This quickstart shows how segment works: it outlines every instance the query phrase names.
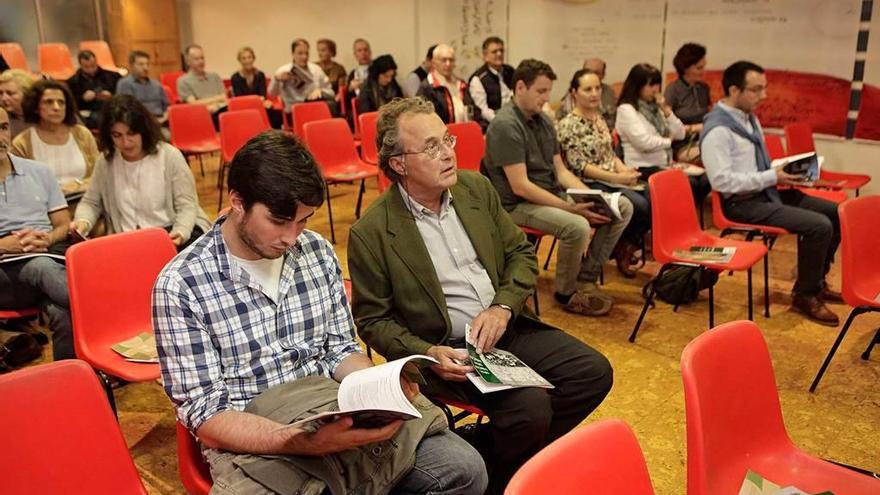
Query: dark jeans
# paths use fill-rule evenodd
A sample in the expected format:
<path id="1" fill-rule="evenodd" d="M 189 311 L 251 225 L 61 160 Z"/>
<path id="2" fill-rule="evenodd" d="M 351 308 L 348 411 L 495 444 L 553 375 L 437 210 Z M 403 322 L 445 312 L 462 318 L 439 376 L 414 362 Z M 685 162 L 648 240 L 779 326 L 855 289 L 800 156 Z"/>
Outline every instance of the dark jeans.
<path id="1" fill-rule="evenodd" d="M 633 205 L 633 213 L 630 221 L 623 233 L 621 238 L 627 242 L 640 247 L 645 234 L 651 229 L 652 222 L 650 199 L 649 192 L 646 183 L 644 191 L 638 191 L 622 188 L 617 188 L 596 182 L 592 182 L 587 185 L 593 188 L 605 191 L 610 193 L 617 192 L 621 192 Z"/>
<path id="2" fill-rule="evenodd" d="M 498 347 L 513 353 L 554 385 L 555 389 L 525 388 L 482 394 L 469 382 L 446 382 L 430 371 L 424 373 L 427 383 L 425 390 L 429 396 L 452 399 L 476 405 L 490 417 L 491 451 L 485 454 L 489 480 L 488 494 L 501 494 L 509 480 L 518 468 L 542 448 L 574 428 L 601 403 L 612 387 L 612 367 L 604 355 L 564 332 L 521 319 L 499 340 Z"/>
<path id="3" fill-rule="evenodd" d="M 771 202 L 765 195 L 760 193 L 746 199 L 727 198 L 723 202 L 723 209 L 726 216 L 732 220 L 747 223 L 782 227 L 798 236 L 798 277 L 792 292 L 805 296 L 815 296 L 821 291 L 824 279 L 830 268 L 840 241 L 840 226 L 836 203 L 807 195 L 796 189 L 778 191 L 783 204 Z"/>
<path id="4" fill-rule="evenodd" d="M 9 309 L 22 309 L 41 305 L 49 320 L 49 327 L 52 332 L 54 360 L 69 359 L 75 358 L 72 325 L 70 316 L 66 269 L 62 263 L 47 257 L 37 257 L 21 261 L 0 264 L 0 308 Z"/>

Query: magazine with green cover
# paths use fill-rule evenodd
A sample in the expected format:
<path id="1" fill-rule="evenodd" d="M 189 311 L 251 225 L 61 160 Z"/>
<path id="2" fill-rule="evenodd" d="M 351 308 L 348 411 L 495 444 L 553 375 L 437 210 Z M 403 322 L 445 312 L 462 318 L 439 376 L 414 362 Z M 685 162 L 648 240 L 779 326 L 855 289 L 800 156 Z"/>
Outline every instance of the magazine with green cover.
<path id="1" fill-rule="evenodd" d="M 158 352 L 156 346 L 155 336 L 151 333 L 146 332 L 142 332 L 136 336 L 111 346 L 111 349 L 123 356 L 127 361 L 142 363 L 158 363 Z"/>
<path id="2" fill-rule="evenodd" d="M 470 338 L 471 328 L 468 324 L 466 328 L 467 341 L 467 347 L 470 363 L 474 368 L 476 372 L 468 373 L 468 378 L 481 392 L 486 393 L 522 387 L 554 388 L 554 386 L 513 354 L 507 351 L 496 348 L 484 352 L 478 353 Z"/>

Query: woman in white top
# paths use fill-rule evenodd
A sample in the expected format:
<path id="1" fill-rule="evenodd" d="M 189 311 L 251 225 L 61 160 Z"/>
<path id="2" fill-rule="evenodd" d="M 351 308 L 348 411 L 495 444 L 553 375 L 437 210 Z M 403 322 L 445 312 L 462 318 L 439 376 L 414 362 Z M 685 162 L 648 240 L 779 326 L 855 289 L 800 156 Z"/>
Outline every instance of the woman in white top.
<path id="1" fill-rule="evenodd" d="M 624 82 L 618 102 L 618 109 L 615 127 L 623 147 L 625 163 L 629 166 L 638 168 L 645 180 L 654 173 L 673 165 L 672 154 L 672 141 L 684 139 L 686 133 L 684 125 L 665 102 L 661 89 L 662 76 L 659 69 L 649 64 L 643 63 L 633 66 Z M 697 205 L 701 204 L 710 190 L 709 184 L 705 174 L 689 176 L 694 199 Z"/>
<path id="2" fill-rule="evenodd" d="M 161 227 L 167 229 L 173 242 L 180 250 L 210 228 L 210 222 L 199 205 L 195 182 L 187 162 L 179 150 L 161 140 L 161 132 L 157 122 L 143 105 L 131 95 L 117 95 L 107 102 L 102 111 L 99 133 L 104 153 L 97 161 L 90 186 L 78 205 L 70 229 L 86 235 L 103 214 L 109 233 L 130 231 L 148 227 Z"/>
<path id="3" fill-rule="evenodd" d="M 12 153 L 23 158 L 31 159 L 47 164 L 52 168 L 64 194 L 69 197 L 84 190 L 91 176 L 95 161 L 99 154 L 94 137 L 88 129 L 78 123 L 76 103 L 68 87 L 63 83 L 50 80 L 41 80 L 34 83 L 25 94 L 22 105 L 25 121 L 34 124 L 31 128 L 22 132 L 12 142 Z"/>

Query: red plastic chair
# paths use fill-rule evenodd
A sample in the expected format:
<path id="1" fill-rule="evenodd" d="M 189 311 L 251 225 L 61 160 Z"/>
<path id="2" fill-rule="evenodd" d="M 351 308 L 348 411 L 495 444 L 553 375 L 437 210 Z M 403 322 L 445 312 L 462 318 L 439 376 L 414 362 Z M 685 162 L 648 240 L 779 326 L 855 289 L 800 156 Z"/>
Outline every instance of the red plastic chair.
<path id="1" fill-rule="evenodd" d="M 225 176 L 225 171 L 237 151 L 254 136 L 270 129 L 268 121 L 263 119 L 265 112 L 261 113 L 252 109 L 228 111 L 219 115 L 221 152 L 221 165 L 218 175 L 218 187 L 219 191 L 218 206 L 218 213 L 222 207 L 224 189 L 223 184 Z M 259 100 L 258 96 L 253 97 Z"/>
<path id="2" fill-rule="evenodd" d="M 323 120 L 327 120 L 332 118 L 328 105 L 322 101 L 299 103 L 291 105 L 291 114 L 293 122 L 293 126 L 294 134 L 302 140 L 304 140 L 304 125 L 310 122 Z"/>
<path id="3" fill-rule="evenodd" d="M 176 250 L 167 232 L 158 227 L 100 237 L 74 245 L 67 250 L 66 260 L 71 316 L 73 326 L 76 355 L 103 374 L 119 377 L 130 382 L 154 381 L 160 374 L 158 364 L 137 363 L 129 362 L 112 350 L 111 346 L 144 332 L 152 333 L 151 310 L 151 290 L 160 271 L 176 254 Z M 108 397 L 112 400 L 112 391 L 108 389 Z"/>
<path id="4" fill-rule="evenodd" d="M 784 126 L 784 132 L 786 137 L 788 153 L 793 155 L 807 152 L 816 151 L 811 128 L 808 123 L 795 123 Z M 829 171 L 823 168 L 820 173 L 820 180 L 837 181 L 844 183 L 839 187 L 855 190 L 856 197 L 858 197 L 860 188 L 865 186 L 872 179 L 868 175 L 837 172 Z"/>
<path id="5" fill-rule="evenodd" d="M 880 493 L 880 481 L 814 457 L 798 449 L 790 439 L 783 421 L 773 369 L 766 343 L 758 327 L 750 321 L 736 321 L 722 325 L 697 337 L 683 351 L 681 363 L 687 423 L 688 495 L 712 495 L 737 493 L 749 468 L 782 486 L 794 485 L 810 494 L 826 490 L 846 495 L 867 495 Z"/>
<path id="6" fill-rule="evenodd" d="M 721 195 L 716 191 L 712 190 L 711 194 L 713 221 L 716 228 L 720 230 L 720 238 L 735 233 L 744 235 L 747 241 L 752 241 L 755 237 L 760 238 L 769 251 L 764 256 L 764 316 L 770 318 L 769 301 L 769 253 L 779 236 L 790 234 L 785 228 L 764 225 L 750 224 L 735 222 L 727 218 L 724 214 L 722 207 Z"/>
<path id="7" fill-rule="evenodd" d="M 169 100 L 171 104 L 177 103 L 179 100 L 179 96 L 177 92 L 177 80 L 184 75 L 184 71 L 175 71 L 171 72 L 160 73 L 160 83 L 171 89 L 171 93 L 169 93 Z"/>
<path id="8" fill-rule="evenodd" d="M 765 146 L 768 152 L 769 158 L 772 160 L 785 157 L 786 155 L 785 148 L 781 136 L 777 135 L 765 134 L 764 137 Z"/>
<path id="9" fill-rule="evenodd" d="M 350 99 L 351 105 L 351 111 L 353 126 L 353 134 L 355 141 L 360 141 L 361 137 L 359 123 L 359 114 L 357 102 L 357 97 L 353 97 Z"/>
<path id="10" fill-rule="evenodd" d="M 455 149 L 458 168 L 467 170 L 480 171 L 480 164 L 485 152 L 485 141 L 480 126 L 475 122 L 467 122 L 463 123 L 451 123 L 447 125 L 450 134 L 457 138 Z"/>
<path id="11" fill-rule="evenodd" d="M 0 43 L 0 53 L 11 69 L 20 69 L 30 73 L 31 69 L 23 49 L 19 43 L 11 42 Z"/>
<path id="12" fill-rule="evenodd" d="M 66 44 L 62 43 L 42 43 L 38 45 L 38 56 L 40 72 L 52 79 L 61 81 L 65 81 L 73 76 L 76 71 L 70 51 Z"/>
<path id="13" fill-rule="evenodd" d="M 232 93 L 232 84 L 231 79 L 223 79 L 222 82 L 223 84 L 226 97 L 229 98 L 233 96 Z"/>
<path id="14" fill-rule="evenodd" d="M 79 43 L 79 50 L 90 50 L 95 54 L 96 60 L 99 66 L 106 70 L 120 72 L 124 71 L 116 65 L 110 47 L 106 41 L 100 40 L 84 40 Z"/>
<path id="15" fill-rule="evenodd" d="M 201 173 L 204 178 L 204 164 L 202 158 L 203 154 L 216 152 L 221 149 L 220 139 L 215 131 L 211 115 L 205 106 L 194 104 L 174 104 L 169 107 L 168 116 L 171 139 L 171 144 L 180 150 L 185 156 L 198 155 Z"/>
<path id="16" fill-rule="evenodd" d="M 625 421 L 610 419 L 592 423 L 571 432 L 556 440 L 527 461 L 515 474 L 505 490 L 505 495 L 537 495 L 554 494 L 563 495 L 589 493 L 593 495 L 653 495 L 654 491 L 642 451 L 634 434 Z"/>
<path id="17" fill-rule="evenodd" d="M 346 107 L 345 103 L 347 99 L 347 86 L 344 82 L 340 84 L 337 90 L 336 100 L 339 106 L 341 116 L 344 117 L 346 116 Z"/>
<path id="18" fill-rule="evenodd" d="M 752 276 L 752 267 L 767 254 L 767 247 L 750 242 L 725 239 L 707 233 L 700 229 L 687 177 L 681 170 L 674 169 L 653 174 L 649 179 L 652 213 L 653 251 L 655 259 L 663 265 L 656 278 L 677 265 L 698 265 L 703 271 L 747 271 L 748 311 L 749 320 L 753 318 Z M 693 246 L 720 247 L 736 247 L 736 252 L 728 263 L 716 263 L 690 260 L 676 255 L 675 250 L 687 250 Z M 636 335 L 648 309 L 652 304 L 656 291 L 649 281 L 647 298 L 629 339 L 631 343 L 635 341 Z M 709 328 L 714 327 L 714 288 L 709 286 Z"/>
<path id="19" fill-rule="evenodd" d="M 0 320 L 5 320 L 23 318 L 27 318 L 39 316 L 40 312 L 40 308 L 25 308 L 27 309 L 0 310 Z"/>
<path id="20" fill-rule="evenodd" d="M 363 161 L 374 165 L 378 165 L 377 130 L 377 126 L 378 112 L 370 112 L 359 115 L 359 125 L 361 132 L 361 152 Z"/>
<path id="21" fill-rule="evenodd" d="M 257 95 L 246 95 L 228 98 L 227 111 L 231 112 L 235 111 L 252 109 L 258 111 L 267 128 L 271 127 L 267 112 L 262 99 Z"/>
<path id="22" fill-rule="evenodd" d="M 365 189 L 365 179 L 379 175 L 378 168 L 362 161 L 358 155 L 352 134 L 345 120 L 340 118 L 308 122 L 304 126 L 304 141 L 320 166 L 327 184 L 327 202 L 331 233 L 331 240 L 335 244 L 335 233 L 332 214 L 331 199 L 329 192 L 329 183 L 361 181 L 355 213 L 357 219 L 360 215 L 362 200 Z"/>
<path id="23" fill-rule="evenodd" d="M 488 415 L 475 405 L 454 400 L 433 396 L 425 396 L 443 411 L 448 423 L 450 430 L 454 431 L 457 429 L 456 425 L 463 419 L 473 415 L 477 416 L 475 423 L 478 425 L 482 424 L 483 418 Z M 455 408 L 461 411 L 457 413 L 453 413 L 451 408 Z"/>
<path id="24" fill-rule="evenodd" d="M 877 243 L 876 234 L 880 224 L 876 213 L 880 210 L 880 196 L 867 196 L 846 201 L 838 209 L 841 227 L 842 295 L 847 304 L 853 307 L 847 319 L 811 385 L 810 392 L 814 392 L 855 317 L 864 313 L 880 311 L 880 303 L 875 299 L 880 291 L 880 248 Z M 864 361 L 869 359 L 872 349 L 880 340 L 879 328 L 861 357 Z"/>
<path id="25" fill-rule="evenodd" d="M 210 469 L 203 457 L 200 449 L 193 435 L 178 421 L 176 425 L 176 434 L 178 461 L 178 472 L 183 485 L 189 495 L 208 495 L 213 485 Z"/>
<path id="26" fill-rule="evenodd" d="M 380 171 L 377 176 L 377 187 L 380 194 L 384 192 L 387 188 L 391 187 L 392 183 L 391 180 L 386 177 L 384 173 Z"/>
<path id="27" fill-rule="evenodd" d="M 147 494 L 130 455 L 116 419 L 107 402 L 98 379 L 87 364 L 78 360 L 65 360 L 19 370 L 0 377 L 0 416 L 10 428 L 9 434 L 4 435 L 3 448 L 0 452 L 0 477 L 3 495 L 23 495 L 57 493 L 87 493 L 95 495 Z"/>
<path id="28" fill-rule="evenodd" d="M 844 191 L 802 187 L 798 187 L 804 194 L 820 198 L 837 203 L 845 201 L 848 197 Z M 780 136 L 776 135 L 765 135 L 764 140 L 770 159 L 773 160 L 785 157 L 786 153 L 784 145 Z M 779 189 L 783 189 L 788 186 L 779 186 Z M 822 177 L 827 178 L 823 172 Z M 836 179 L 828 179 L 830 180 L 838 180 Z"/>

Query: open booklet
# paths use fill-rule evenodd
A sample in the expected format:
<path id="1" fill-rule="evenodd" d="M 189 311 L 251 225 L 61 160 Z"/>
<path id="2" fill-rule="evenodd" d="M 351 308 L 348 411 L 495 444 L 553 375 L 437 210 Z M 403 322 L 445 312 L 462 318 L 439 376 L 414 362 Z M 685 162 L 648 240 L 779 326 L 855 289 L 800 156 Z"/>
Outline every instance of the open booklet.
<path id="1" fill-rule="evenodd" d="M 704 168 L 690 163 L 680 162 L 675 162 L 665 168 L 677 169 L 682 170 L 686 175 L 691 176 L 698 176 L 703 175 L 706 173 Z"/>
<path id="2" fill-rule="evenodd" d="M 61 261 L 65 261 L 65 256 L 48 252 L 42 252 L 40 253 L 26 253 L 6 254 L 0 255 L 0 264 L 5 263 L 39 257 L 47 257 L 56 259 Z"/>
<path id="3" fill-rule="evenodd" d="M 584 203 L 589 202 L 593 203 L 592 211 L 610 218 L 618 220 L 622 218 L 619 210 L 620 192 L 609 193 L 596 189 L 570 188 L 565 191 L 573 200 L 579 203 Z"/>
<path id="4" fill-rule="evenodd" d="M 603 180 L 597 179 L 592 179 L 586 182 L 589 183 L 598 183 L 610 187 L 617 189 L 627 189 L 637 191 L 644 191 L 646 188 L 645 184 L 641 182 L 631 185 L 621 184 Z"/>
<path id="5" fill-rule="evenodd" d="M 134 337 L 111 346 L 111 349 L 119 354 L 128 361 L 140 363 L 158 363 L 158 354 L 155 337 L 152 333 L 142 332 Z"/>
<path id="6" fill-rule="evenodd" d="M 805 492 L 793 486 L 786 487 L 782 487 L 766 479 L 759 474 L 751 470 L 748 470 L 740 489 L 737 495 L 835 495 L 830 491 L 826 491 L 819 493 Z"/>
<path id="7" fill-rule="evenodd" d="M 554 388 L 554 386 L 518 358 L 512 353 L 496 348 L 479 354 L 471 340 L 471 325 L 466 325 L 466 338 L 469 363 L 473 366 L 475 371 L 468 374 L 468 378 L 481 393 L 489 393 L 516 388 L 525 387 Z"/>
<path id="8" fill-rule="evenodd" d="M 404 369 L 408 362 L 414 361 L 424 364 L 438 364 L 435 359 L 422 355 L 414 355 L 399 359 L 353 372 L 347 375 L 339 385 L 337 399 L 339 409 L 335 411 L 328 411 L 305 418 L 280 428 L 299 427 L 308 423 L 318 421 L 333 421 L 344 416 L 352 416 L 354 428 L 374 428 L 383 426 L 397 419 L 406 420 L 423 417 L 420 413 L 405 395 L 400 382 L 402 372 L 411 380 L 424 383 L 420 376 L 410 377 Z"/>
<path id="9" fill-rule="evenodd" d="M 696 246 L 692 246 L 687 250 L 675 250 L 673 253 L 676 257 L 688 260 L 697 261 L 701 261 L 717 263 L 728 263 L 734 256 L 736 251 L 736 247 L 718 247 Z"/>
<path id="10" fill-rule="evenodd" d="M 772 160 L 771 167 L 775 168 L 782 167 L 785 172 L 794 175 L 802 176 L 802 181 L 806 184 L 814 183 L 819 180 L 821 168 L 824 161 L 824 157 L 819 156 L 814 152 L 808 152 L 806 153 L 798 154 Z"/>

